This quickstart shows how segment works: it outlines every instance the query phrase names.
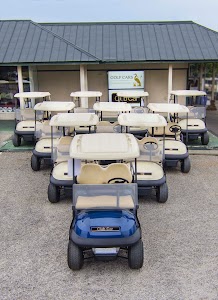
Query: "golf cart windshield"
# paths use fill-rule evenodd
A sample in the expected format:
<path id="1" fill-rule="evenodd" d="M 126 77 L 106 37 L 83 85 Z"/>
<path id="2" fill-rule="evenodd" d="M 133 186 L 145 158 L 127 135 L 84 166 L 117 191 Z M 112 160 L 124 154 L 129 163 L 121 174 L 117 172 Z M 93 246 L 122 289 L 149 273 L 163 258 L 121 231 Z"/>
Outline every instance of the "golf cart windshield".
<path id="1" fill-rule="evenodd" d="M 138 206 L 138 189 L 137 184 L 133 183 L 129 184 L 109 184 L 99 185 L 87 184 L 89 185 L 83 184 L 73 184 L 73 208 L 77 210 L 84 209 L 93 209 L 97 210 L 108 209 L 136 209 Z"/>

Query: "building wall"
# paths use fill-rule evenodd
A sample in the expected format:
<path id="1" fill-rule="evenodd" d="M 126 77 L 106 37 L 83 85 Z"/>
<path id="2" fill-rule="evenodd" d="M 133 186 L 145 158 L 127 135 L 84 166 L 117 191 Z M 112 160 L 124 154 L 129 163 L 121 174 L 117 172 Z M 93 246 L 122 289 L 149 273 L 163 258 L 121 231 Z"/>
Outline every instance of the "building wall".
<path id="1" fill-rule="evenodd" d="M 102 92 L 102 101 L 108 101 L 108 84 L 107 71 L 112 70 L 145 70 L 145 90 L 149 92 L 149 102 L 167 102 L 168 90 L 168 64 L 106 64 L 104 65 L 88 65 L 88 90 L 98 90 Z M 53 100 L 67 101 L 71 100 L 69 96 L 71 92 L 80 90 L 80 79 L 79 66 L 41 66 L 37 68 L 38 76 L 38 82 L 39 90 L 44 91 L 50 91 Z M 188 64 L 173 64 L 173 89 L 186 89 L 187 73 Z M 89 107 L 93 107 L 94 99 L 89 102 Z"/>

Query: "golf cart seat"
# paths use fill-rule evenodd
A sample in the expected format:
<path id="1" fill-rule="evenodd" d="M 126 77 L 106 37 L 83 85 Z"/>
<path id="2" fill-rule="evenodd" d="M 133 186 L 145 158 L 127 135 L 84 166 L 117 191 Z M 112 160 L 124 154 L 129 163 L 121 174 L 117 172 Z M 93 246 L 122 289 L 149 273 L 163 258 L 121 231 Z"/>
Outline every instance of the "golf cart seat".
<path id="1" fill-rule="evenodd" d="M 118 183 L 127 182 L 129 183 L 132 182 L 132 174 L 129 167 L 125 164 L 123 163 L 113 163 L 106 167 L 101 166 L 97 164 L 95 164 L 89 163 L 91 164 L 86 164 L 82 166 L 80 174 L 77 177 L 77 183 L 82 184 L 102 184 L 113 183 L 120 182 Z"/>
<path id="2" fill-rule="evenodd" d="M 79 196 L 77 199 L 76 207 L 75 208 L 79 210 L 82 209 L 86 209 L 102 207 L 118 207 L 122 209 L 133 209 L 134 207 L 134 202 L 131 195 L 121 196 L 119 197 L 119 202 L 117 204 L 117 198 L 118 200 L 117 196 L 107 195 L 99 196 Z"/>
<path id="3" fill-rule="evenodd" d="M 121 127 L 117 121 L 113 123 L 111 123 L 108 121 L 99 121 L 99 122 L 96 127 L 96 132 L 99 133 L 108 133 L 119 132 L 120 134 L 121 130 Z"/>
<path id="4" fill-rule="evenodd" d="M 174 126 L 178 126 L 178 123 L 173 122 L 169 122 L 165 128 L 165 135 L 168 136 L 173 136 L 176 134 L 169 128 L 172 128 Z M 162 127 L 154 127 L 153 134 L 155 136 L 163 136 L 164 132 L 164 128 Z M 150 135 L 151 134 L 152 136 L 152 128 L 149 128 L 148 130 Z"/>
<path id="5" fill-rule="evenodd" d="M 205 125 L 204 121 L 203 121 L 199 119 L 188 119 L 188 131 L 194 131 L 203 132 L 207 131 L 207 127 L 206 129 Z M 187 127 L 187 122 L 186 120 L 182 120 L 177 124 L 181 127 L 182 131 L 186 131 Z"/>
<path id="6" fill-rule="evenodd" d="M 57 151 L 54 151 L 54 155 L 57 157 L 53 157 L 53 160 L 56 162 L 54 163 L 58 163 L 66 161 L 70 158 L 69 153 L 70 145 L 73 139 L 73 137 L 69 136 L 64 136 L 60 138 L 57 145 Z"/>

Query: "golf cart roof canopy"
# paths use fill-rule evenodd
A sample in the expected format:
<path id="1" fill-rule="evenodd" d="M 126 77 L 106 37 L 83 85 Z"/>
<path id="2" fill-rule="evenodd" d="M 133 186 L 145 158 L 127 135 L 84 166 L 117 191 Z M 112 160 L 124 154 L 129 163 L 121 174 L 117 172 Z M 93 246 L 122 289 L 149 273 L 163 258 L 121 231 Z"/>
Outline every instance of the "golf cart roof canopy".
<path id="1" fill-rule="evenodd" d="M 48 112 L 54 111 L 52 112 L 60 111 L 64 111 L 64 112 L 72 110 L 75 106 L 74 102 L 53 101 L 47 102 L 49 101 L 44 101 L 40 103 L 38 103 L 34 106 L 34 110 L 39 111 L 50 111 Z"/>
<path id="2" fill-rule="evenodd" d="M 132 134 L 118 133 L 120 134 L 114 133 L 97 133 L 95 134 L 90 134 L 76 135 L 71 143 L 70 150 L 70 157 L 77 159 L 98 160 L 110 160 L 129 159 L 133 159 L 139 157 L 140 153 L 138 144 L 135 138 Z"/>
<path id="3" fill-rule="evenodd" d="M 171 95 L 182 96 L 205 96 L 206 94 L 207 93 L 203 91 L 193 90 L 174 90 L 176 91 L 171 91 L 170 95 L 171 93 Z"/>
<path id="4" fill-rule="evenodd" d="M 19 98 L 37 98 L 50 97 L 51 94 L 48 92 L 23 92 L 21 93 L 16 93 L 14 96 L 14 97 Z"/>
<path id="5" fill-rule="evenodd" d="M 50 122 L 50 126 L 62 126 L 66 127 L 75 126 L 92 126 L 96 125 L 99 121 L 99 119 L 97 115 L 92 113 L 59 113 L 51 118 Z"/>
<path id="6" fill-rule="evenodd" d="M 149 103 L 147 107 L 152 111 L 158 113 L 188 113 L 189 111 L 189 110 L 186 106 L 178 104 L 170 103 Z"/>
<path id="7" fill-rule="evenodd" d="M 132 114 L 126 113 L 122 113 L 124 114 L 120 114 L 118 118 L 118 122 L 121 126 L 125 126 L 148 127 L 163 127 L 167 126 L 167 123 L 164 117 L 158 114 L 144 113 L 139 113 L 141 114 L 135 113 L 130 113 Z"/>
<path id="8" fill-rule="evenodd" d="M 78 92 L 73 92 L 69 95 L 72 97 L 76 97 L 79 98 L 84 97 L 88 98 L 91 97 L 89 98 L 94 97 L 100 97 L 102 96 L 102 92 L 98 91 L 76 91 Z"/>
<path id="9" fill-rule="evenodd" d="M 149 96 L 149 93 L 144 91 L 119 91 L 121 92 L 117 92 L 117 96 L 120 97 L 145 97 Z"/>
<path id="10" fill-rule="evenodd" d="M 93 109 L 96 111 L 105 112 L 127 112 L 132 110 L 131 105 L 126 103 L 127 102 L 97 102 L 93 105 Z"/>

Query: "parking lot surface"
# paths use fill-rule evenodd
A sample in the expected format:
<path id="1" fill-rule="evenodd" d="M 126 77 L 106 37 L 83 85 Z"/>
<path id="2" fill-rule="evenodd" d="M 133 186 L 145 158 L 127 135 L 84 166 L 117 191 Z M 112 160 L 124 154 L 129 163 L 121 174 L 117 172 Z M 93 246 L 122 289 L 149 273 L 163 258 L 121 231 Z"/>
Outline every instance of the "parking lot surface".
<path id="1" fill-rule="evenodd" d="M 93 260 L 86 261 L 81 271 L 74 272 L 69 269 L 67 263 L 67 255 L 68 233 L 72 217 L 70 196 L 64 197 L 58 204 L 51 204 L 47 199 L 47 191 L 50 170 L 46 168 L 34 173 L 30 167 L 31 152 L 22 153 L 0 153 L 0 164 L 1 168 L 0 177 L 1 186 L 0 199 L 0 220 L 1 224 L 0 237 L 0 300 L 7 299 L 32 299 L 58 299 L 77 300 L 94 299 L 98 300 L 111 299 L 181 300 L 218 299 L 218 188 L 217 184 L 218 174 L 218 156 L 205 156 L 191 155 L 192 168 L 190 174 L 182 174 L 179 169 L 167 169 L 167 180 L 169 188 L 169 198 L 165 204 L 160 204 L 155 201 L 154 194 L 140 199 L 138 214 L 142 229 L 144 248 L 144 267 L 140 270 L 130 270 L 127 261 L 121 258 L 111 262 L 97 262 Z"/>

